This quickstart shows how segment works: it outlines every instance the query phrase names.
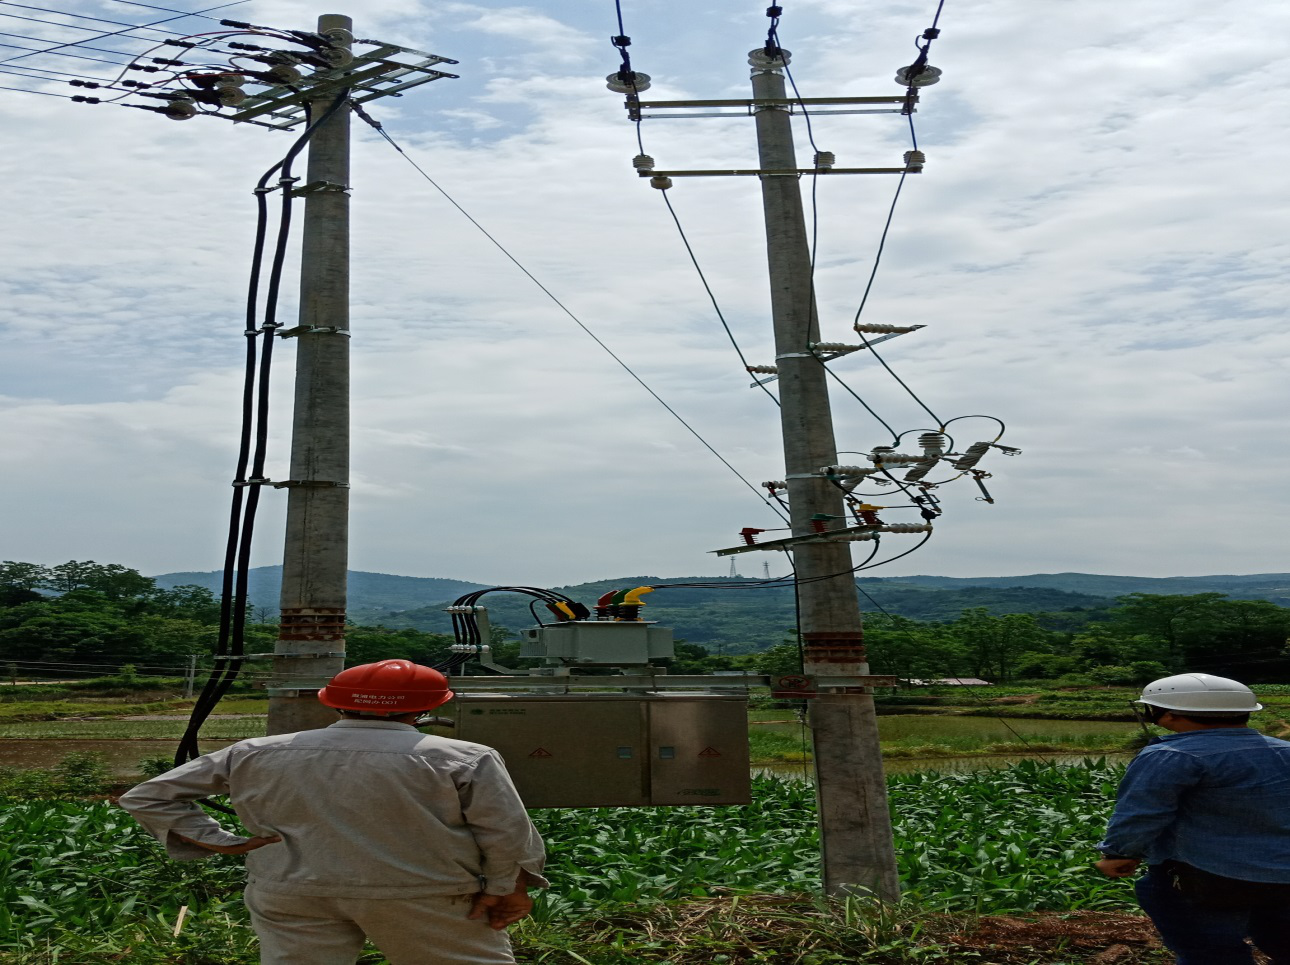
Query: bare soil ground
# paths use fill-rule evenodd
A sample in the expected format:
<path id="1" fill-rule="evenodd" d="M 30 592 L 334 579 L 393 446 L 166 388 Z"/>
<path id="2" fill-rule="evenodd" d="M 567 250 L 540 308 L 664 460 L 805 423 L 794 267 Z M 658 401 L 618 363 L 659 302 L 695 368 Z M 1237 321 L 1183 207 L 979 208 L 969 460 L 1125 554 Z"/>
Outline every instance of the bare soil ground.
<path id="1" fill-rule="evenodd" d="M 628 953 L 633 961 L 667 963 L 715 962 L 744 963 L 852 962 L 885 965 L 913 962 L 951 962 L 978 965 L 1165 965 L 1174 961 L 1147 918 L 1134 914 L 1090 911 L 1048 912 L 1006 916 L 942 915 L 914 912 L 899 908 L 875 916 L 870 910 L 827 907 L 809 898 L 753 895 L 715 897 L 629 910 L 586 921 L 576 928 L 584 961 L 600 961 L 586 948 L 611 947 Z M 520 962 L 545 961 L 540 954 L 531 958 L 521 951 Z M 1256 954 L 1256 962 L 1265 965 L 1267 959 Z"/>

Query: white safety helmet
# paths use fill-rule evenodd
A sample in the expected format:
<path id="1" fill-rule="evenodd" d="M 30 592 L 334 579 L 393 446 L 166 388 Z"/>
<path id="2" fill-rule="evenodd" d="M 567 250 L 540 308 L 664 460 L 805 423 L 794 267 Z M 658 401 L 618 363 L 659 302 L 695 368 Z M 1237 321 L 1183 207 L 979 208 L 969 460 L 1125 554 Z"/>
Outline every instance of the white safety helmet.
<path id="1" fill-rule="evenodd" d="M 1234 716 L 1261 710 L 1261 705 L 1250 688 L 1235 680 L 1203 673 L 1185 673 L 1159 679 L 1147 684 L 1137 702 L 1185 714 L 1193 713 L 1204 716 Z"/>

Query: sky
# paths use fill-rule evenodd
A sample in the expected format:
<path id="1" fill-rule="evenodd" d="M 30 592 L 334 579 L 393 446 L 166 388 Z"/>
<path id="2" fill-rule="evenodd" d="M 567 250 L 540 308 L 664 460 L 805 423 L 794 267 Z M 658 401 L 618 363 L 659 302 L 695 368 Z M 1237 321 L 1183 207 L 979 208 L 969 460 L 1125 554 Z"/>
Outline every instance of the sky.
<path id="1" fill-rule="evenodd" d="M 965 478 L 938 490 L 945 511 L 923 549 L 865 574 L 978 576 L 1073 571 L 1154 576 L 1285 571 L 1287 354 L 1288 150 L 1290 7 L 1267 0 L 1052 4 L 945 0 L 929 57 L 943 77 L 924 91 L 913 124 L 927 170 L 904 181 L 863 318 L 926 328 L 885 343 L 879 352 L 939 421 L 981 413 L 1001 419 L 1018 456 L 985 458 L 993 506 Z M 783 526 L 746 485 L 784 477 L 777 409 L 742 369 L 659 193 L 632 170 L 637 134 L 604 77 L 619 68 L 615 3 L 369 0 L 348 10 L 301 0 L 252 0 L 216 13 L 272 27 L 312 29 L 319 13 L 352 13 L 357 34 L 452 57 L 457 75 L 367 105 L 405 152 L 738 471 L 723 465 L 382 138 L 356 123 L 353 147 L 351 570 L 552 587 L 614 576 L 725 575 L 740 528 Z M 81 42 L 62 51 L 116 62 L 144 51 L 155 30 L 96 40 L 88 28 L 108 32 L 202 8 L 186 1 L 41 0 L 0 4 L 0 87 L 0 157 L 7 230 L 0 235 L 1 558 L 49 564 L 74 559 L 121 563 L 149 574 L 220 568 L 237 446 L 246 282 L 255 223 L 252 187 L 289 147 L 292 135 L 204 116 L 178 123 L 150 112 L 73 103 L 61 72 L 114 77 L 111 65 L 23 49 Z M 802 97 L 898 95 L 894 77 L 937 12 L 933 0 L 785 0 L 778 33 Z M 742 0 L 621 0 L 633 67 L 652 76 L 654 99 L 748 97 L 747 52 L 766 43 L 765 3 Z M 757 178 L 678 178 L 668 195 L 720 308 L 749 363 L 773 362 L 765 244 Z M 823 339 L 849 343 L 898 178 L 863 175 L 801 180 L 816 232 L 816 283 Z M 742 117 L 645 120 L 640 136 L 659 169 L 756 166 L 753 120 Z M 810 134 L 842 167 L 897 166 L 912 142 L 903 116 L 813 115 Z M 896 431 L 935 429 L 932 417 L 872 358 L 856 352 L 830 367 Z M 294 346 L 282 340 L 274 370 L 269 477 L 287 479 Z M 832 387 L 838 449 L 861 454 L 892 437 L 837 381 Z M 264 496 L 252 562 L 280 562 L 285 495 Z M 954 422 L 959 445 L 995 437 L 992 420 Z M 297 281 L 291 261 L 280 316 L 295 318 Z M 762 554 L 736 557 L 740 575 L 762 576 Z M 217 25 L 188 17 L 163 28 L 195 34 Z M 794 119 L 800 163 L 813 154 L 801 116 Z M 890 535 L 878 560 L 910 548 L 914 537 Z"/>

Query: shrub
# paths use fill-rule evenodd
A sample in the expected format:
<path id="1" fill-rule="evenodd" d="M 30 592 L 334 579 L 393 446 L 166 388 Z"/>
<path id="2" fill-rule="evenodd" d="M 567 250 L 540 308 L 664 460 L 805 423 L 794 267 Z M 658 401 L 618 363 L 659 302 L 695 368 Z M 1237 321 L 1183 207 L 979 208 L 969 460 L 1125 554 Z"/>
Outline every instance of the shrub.
<path id="1" fill-rule="evenodd" d="M 156 777 L 174 768 L 174 762 L 172 758 L 158 757 L 147 757 L 139 761 L 138 770 L 146 779 Z"/>
<path id="2" fill-rule="evenodd" d="M 1096 686 L 1099 682 L 1088 674 L 1070 673 L 1058 677 L 1054 682 L 1054 686 L 1060 688 L 1081 687 Z"/>
<path id="3" fill-rule="evenodd" d="M 0 797 L 25 798 L 65 799 L 88 797 L 105 794 L 110 782 L 110 775 L 105 756 L 92 752 L 77 752 L 66 755 L 54 768 L 39 769 L 0 768 Z"/>

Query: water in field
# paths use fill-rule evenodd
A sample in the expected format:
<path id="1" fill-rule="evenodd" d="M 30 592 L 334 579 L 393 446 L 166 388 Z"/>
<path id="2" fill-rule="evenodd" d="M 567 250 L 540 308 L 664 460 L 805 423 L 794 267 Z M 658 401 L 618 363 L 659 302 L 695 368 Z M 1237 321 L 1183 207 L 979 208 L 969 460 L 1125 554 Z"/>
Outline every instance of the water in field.
<path id="1" fill-rule="evenodd" d="M 932 770 L 950 773 L 1004 767 L 1028 759 L 1074 764 L 1088 757 L 1129 758 L 1125 743 L 1141 732 L 1136 724 L 1124 722 L 1006 719 L 944 715 L 903 715 L 878 717 L 879 738 L 884 748 L 884 768 L 888 774 Z M 753 747 L 758 747 L 758 734 L 772 735 L 777 739 L 767 745 L 781 756 L 798 758 L 797 748 L 810 748 L 810 736 L 797 720 L 784 720 L 751 725 Z M 780 762 L 754 765 L 754 773 L 809 780 L 809 765 L 804 779 L 802 763 Z M 1003 752 L 996 749 L 999 745 L 1009 745 Z M 1035 747 L 1033 751 L 1023 750 L 1028 745 Z"/>

